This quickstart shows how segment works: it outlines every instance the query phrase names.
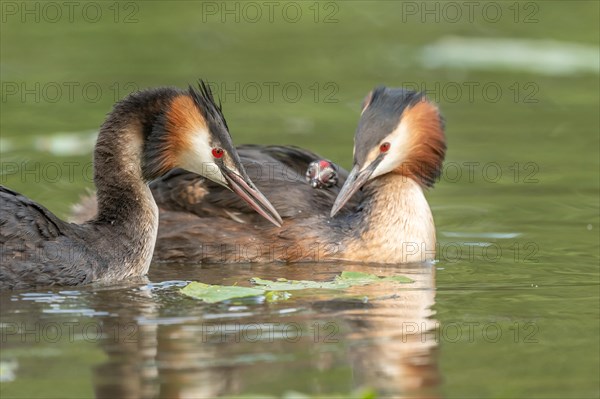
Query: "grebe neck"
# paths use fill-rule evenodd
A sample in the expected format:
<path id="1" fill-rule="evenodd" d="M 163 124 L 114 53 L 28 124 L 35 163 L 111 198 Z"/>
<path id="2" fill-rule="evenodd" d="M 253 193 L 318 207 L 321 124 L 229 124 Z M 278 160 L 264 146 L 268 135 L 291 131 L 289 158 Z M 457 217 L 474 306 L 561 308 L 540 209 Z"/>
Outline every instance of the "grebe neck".
<path id="1" fill-rule="evenodd" d="M 165 89 L 134 94 L 117 105 L 100 129 L 94 153 L 94 180 L 97 190 L 98 211 L 96 216 L 89 224 L 104 233 L 103 237 L 114 241 L 114 247 L 121 262 L 131 264 L 130 270 L 146 269 L 142 273 L 146 273 L 151 261 L 158 229 L 158 209 L 148 184 L 152 177 L 144 169 L 147 158 L 145 154 L 154 149 L 148 138 L 159 122 L 162 114 L 168 105 L 170 100 L 177 92 Z M 122 264 L 115 267 L 123 268 Z"/>
<path id="2" fill-rule="evenodd" d="M 429 205 L 425 197 L 421 186 L 413 179 L 400 174 L 390 173 L 373 180 L 365 186 L 365 199 L 360 206 L 362 210 L 356 232 L 358 236 L 354 243 L 348 246 L 349 252 L 354 253 L 368 261 L 383 263 L 404 263 L 429 261 L 435 259 L 435 248 L 436 242 L 435 227 Z"/>
<path id="3" fill-rule="evenodd" d="M 96 146 L 94 160 L 95 175 L 94 180 L 97 189 L 98 211 L 95 221 L 100 224 L 123 225 L 139 220 L 140 214 L 152 213 L 147 211 L 156 208 L 150 189 L 143 177 L 141 164 L 142 160 L 143 137 L 140 131 L 133 124 L 118 131 L 101 131 Z"/>

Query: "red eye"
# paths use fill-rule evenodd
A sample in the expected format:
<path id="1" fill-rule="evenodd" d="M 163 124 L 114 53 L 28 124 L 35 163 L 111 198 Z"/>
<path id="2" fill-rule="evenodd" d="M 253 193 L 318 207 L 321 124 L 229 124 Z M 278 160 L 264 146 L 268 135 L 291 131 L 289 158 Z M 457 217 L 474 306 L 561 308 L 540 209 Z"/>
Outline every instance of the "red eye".
<path id="1" fill-rule="evenodd" d="M 216 147 L 212 149 L 212 153 L 213 157 L 217 158 L 217 159 L 222 157 L 224 153 L 224 151 L 220 148 Z"/>
<path id="2" fill-rule="evenodd" d="M 380 152 L 382 152 L 383 153 L 388 151 L 390 147 L 391 146 L 389 142 L 386 142 L 380 145 Z"/>

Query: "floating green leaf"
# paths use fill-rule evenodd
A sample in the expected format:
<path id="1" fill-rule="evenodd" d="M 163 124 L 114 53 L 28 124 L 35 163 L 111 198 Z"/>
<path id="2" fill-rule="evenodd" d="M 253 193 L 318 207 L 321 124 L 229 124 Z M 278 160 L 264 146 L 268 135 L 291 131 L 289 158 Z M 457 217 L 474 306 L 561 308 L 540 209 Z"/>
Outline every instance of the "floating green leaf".
<path id="1" fill-rule="evenodd" d="M 343 271 L 339 277 L 339 278 L 352 280 L 353 279 L 362 279 L 375 280 L 379 279 L 379 277 L 375 275 L 361 272 L 351 271 Z"/>
<path id="2" fill-rule="evenodd" d="M 360 272 L 345 271 L 337 278 L 339 279 L 351 281 L 356 285 L 360 285 L 369 284 L 376 282 L 381 282 L 390 281 L 402 283 L 411 283 L 415 281 L 405 276 L 378 277 L 371 274 Z"/>
<path id="3" fill-rule="evenodd" d="M 405 276 L 391 276 L 389 277 L 382 278 L 383 281 L 392 281 L 402 283 L 412 283 L 415 281 Z"/>
<path id="4" fill-rule="evenodd" d="M 272 291 L 287 291 L 313 289 L 342 289 L 350 286 L 346 284 L 339 284 L 336 280 L 327 282 L 321 282 L 306 280 L 297 280 L 277 279 L 276 281 L 266 280 L 260 278 L 254 277 L 250 281 L 257 286 Z"/>
<path id="5" fill-rule="evenodd" d="M 404 276 L 380 277 L 371 274 L 359 272 L 348 272 L 344 271 L 332 281 L 321 282 L 306 280 L 294 280 L 278 279 L 275 281 L 267 280 L 255 277 L 250 281 L 257 286 L 272 291 L 286 291 L 310 289 L 332 289 L 336 290 L 345 289 L 353 286 L 357 286 L 389 281 L 404 283 L 411 283 L 414 281 Z"/>
<path id="6" fill-rule="evenodd" d="M 292 296 L 289 292 L 285 291 L 270 291 L 266 292 L 265 297 L 267 302 L 277 302 L 284 301 L 288 299 Z"/>
<path id="7" fill-rule="evenodd" d="M 210 285 L 198 282 L 193 282 L 189 284 L 180 291 L 184 294 L 202 300 L 208 303 L 214 303 L 232 299 L 264 295 L 267 302 L 275 302 L 289 299 L 291 295 L 288 291 L 316 289 L 321 290 L 342 290 L 355 286 L 359 286 L 382 282 L 413 283 L 411 279 L 403 276 L 379 277 L 371 274 L 359 272 L 346 272 L 346 271 L 335 277 L 333 281 L 327 281 L 321 282 L 306 280 L 289 280 L 281 278 L 274 281 L 254 277 L 250 281 L 256 286 L 252 288 L 237 286 L 228 286 Z"/>
<path id="8" fill-rule="evenodd" d="M 202 300 L 208 303 L 214 303 L 237 298 L 249 297 L 263 295 L 265 290 L 257 288 L 253 288 L 237 286 L 227 286 L 211 285 L 198 282 L 192 282 L 182 289 L 181 290 L 182 293 L 191 297 Z"/>

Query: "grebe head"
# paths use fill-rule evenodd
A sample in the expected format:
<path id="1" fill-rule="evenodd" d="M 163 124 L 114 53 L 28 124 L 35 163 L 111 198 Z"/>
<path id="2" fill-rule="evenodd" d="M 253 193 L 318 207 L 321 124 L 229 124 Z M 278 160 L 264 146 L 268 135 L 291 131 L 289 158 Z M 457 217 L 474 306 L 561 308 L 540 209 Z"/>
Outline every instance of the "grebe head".
<path id="1" fill-rule="evenodd" d="M 396 173 L 413 179 L 424 187 L 431 187 L 440 175 L 446 149 L 444 122 L 436 105 L 430 102 L 423 93 L 402 89 L 379 87 L 372 91 L 365 99 L 354 141 L 354 158 L 353 167 L 332 208 L 331 214 L 332 218 L 355 193 L 367 182 L 388 173 Z"/>
<path id="2" fill-rule="evenodd" d="M 239 156 L 232 142 L 228 127 L 222 111 L 221 103 L 217 104 L 209 87 L 201 80 L 196 88 L 190 86 L 187 92 L 182 92 L 173 98 L 153 130 L 147 142 L 143 172 L 150 180 L 162 175 L 172 168 L 182 168 L 203 176 L 233 191 L 243 199 L 262 216 L 277 226 L 281 226 L 282 219 L 273 206 L 255 186 L 246 173 Z"/>
<path id="3" fill-rule="evenodd" d="M 310 163 L 307 169 L 306 176 L 306 180 L 311 186 L 311 187 L 316 189 L 334 187 L 338 182 L 338 178 L 337 167 L 331 162 L 327 160 L 317 160 Z"/>

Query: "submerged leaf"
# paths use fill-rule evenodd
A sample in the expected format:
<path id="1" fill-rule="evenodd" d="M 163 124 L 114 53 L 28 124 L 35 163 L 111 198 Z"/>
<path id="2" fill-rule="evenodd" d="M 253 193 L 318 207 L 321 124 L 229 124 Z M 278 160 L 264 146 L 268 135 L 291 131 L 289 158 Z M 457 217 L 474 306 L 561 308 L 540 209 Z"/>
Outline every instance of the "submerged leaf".
<path id="1" fill-rule="evenodd" d="M 198 282 L 192 282 L 182 289 L 181 290 L 182 293 L 191 297 L 202 300 L 208 303 L 214 303 L 236 298 L 249 297 L 263 295 L 265 290 L 257 288 L 253 288 L 237 286 L 227 286 L 211 285 Z"/>

